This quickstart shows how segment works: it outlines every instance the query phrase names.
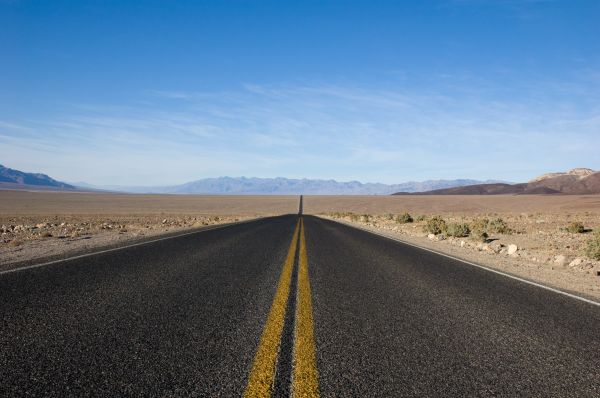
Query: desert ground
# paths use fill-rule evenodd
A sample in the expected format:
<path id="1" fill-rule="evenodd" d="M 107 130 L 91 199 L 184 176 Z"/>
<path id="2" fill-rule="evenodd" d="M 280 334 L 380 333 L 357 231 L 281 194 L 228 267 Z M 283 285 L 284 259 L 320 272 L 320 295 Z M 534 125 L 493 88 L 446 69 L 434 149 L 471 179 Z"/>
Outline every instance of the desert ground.
<path id="1" fill-rule="evenodd" d="M 600 195 L 502 195 L 498 196 L 304 196 L 304 213 L 318 215 L 386 234 L 403 240 L 562 289 L 600 299 L 600 261 L 584 254 L 588 243 L 600 229 Z M 208 226 L 280 214 L 297 213 L 299 196 L 211 196 L 189 195 L 134 195 L 130 194 L 0 191 L 0 221 L 2 237 L 0 241 L 0 269 L 7 269 L 24 264 L 68 256 L 95 249 L 146 240 L 160 235 L 178 233 Z M 432 234 L 425 230 L 428 221 L 436 216 L 451 224 L 465 224 L 472 227 L 480 220 L 502 220 L 503 229 L 490 231 L 486 240 L 475 239 L 473 235 L 458 237 L 444 233 Z M 584 226 L 583 232 L 570 232 L 566 229 L 576 222 Z M 412 222 L 398 222 L 398 216 L 405 213 L 411 214 Z"/>
<path id="2" fill-rule="evenodd" d="M 481 196 L 477 195 L 415 196 L 398 195 L 400 196 L 304 196 L 304 212 L 312 214 L 321 214 L 337 212 L 351 212 L 361 214 L 380 214 L 408 212 L 418 214 L 490 214 L 494 213 L 505 214 L 535 213 L 552 214 L 570 214 L 590 212 L 600 214 L 600 195 L 495 195 Z"/>
<path id="3" fill-rule="evenodd" d="M 187 195 L 144 195 L 101 193 L 30 191 L 0 191 L 0 270 L 27 263 L 82 253 L 94 248 L 102 248 L 141 241 L 160 235 L 182 232 L 207 226 L 251 219 L 259 217 L 298 212 L 298 196 L 211 196 Z"/>
<path id="4" fill-rule="evenodd" d="M 537 282 L 600 300 L 600 259 L 590 257 L 586 250 L 591 241 L 597 242 L 600 237 L 600 195 L 519 195 L 473 196 L 461 196 L 317 197 L 305 197 L 304 204 L 305 212 L 319 215 L 383 234 Z M 467 236 L 452 236 L 446 233 L 433 234 L 427 230 L 428 221 L 436 216 L 449 225 L 466 225 L 473 229 L 485 219 L 502 227 L 488 229 L 489 236 L 485 239 L 477 238 L 473 232 Z M 398 216 L 407 213 L 414 219 L 410 222 L 399 221 Z"/>

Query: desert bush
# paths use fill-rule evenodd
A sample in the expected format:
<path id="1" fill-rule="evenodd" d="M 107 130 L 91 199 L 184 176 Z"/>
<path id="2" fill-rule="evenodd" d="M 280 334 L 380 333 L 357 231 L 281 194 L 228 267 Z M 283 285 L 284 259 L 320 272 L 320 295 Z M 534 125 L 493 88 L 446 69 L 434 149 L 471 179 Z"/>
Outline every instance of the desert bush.
<path id="1" fill-rule="evenodd" d="M 597 230 L 588 241 L 585 249 L 584 254 L 588 257 L 595 260 L 600 260 L 600 230 Z"/>
<path id="2" fill-rule="evenodd" d="M 415 221 L 419 222 L 422 221 L 426 220 L 427 218 L 427 216 L 425 215 L 419 215 L 415 217 Z"/>
<path id="3" fill-rule="evenodd" d="M 389 220 L 394 220 L 394 215 L 392 213 L 388 213 L 386 216 L 386 219 Z"/>
<path id="4" fill-rule="evenodd" d="M 496 218 L 494 219 L 489 221 L 488 226 L 486 232 L 498 233 L 503 234 L 508 234 L 512 233 L 512 231 L 508 226 L 505 221 L 501 218 Z"/>
<path id="5" fill-rule="evenodd" d="M 368 214 L 364 214 L 360 216 L 360 221 L 363 222 L 369 222 L 371 218 L 372 217 Z"/>
<path id="6" fill-rule="evenodd" d="M 474 240 L 478 242 L 487 242 L 487 240 L 489 237 L 489 235 L 484 231 L 472 231 L 470 235 L 470 237 Z"/>
<path id="7" fill-rule="evenodd" d="M 471 224 L 471 229 L 475 235 L 482 235 L 483 232 L 487 234 L 492 233 L 509 234 L 513 232 L 502 218 L 497 218 L 490 220 L 487 218 L 480 218 L 474 220 Z"/>
<path id="8" fill-rule="evenodd" d="M 580 222 L 572 222 L 566 227 L 566 231 L 570 233 L 584 233 L 585 231 L 584 225 Z"/>
<path id="9" fill-rule="evenodd" d="M 426 225 L 424 226 L 424 230 L 425 232 L 437 235 L 440 234 L 446 230 L 446 223 L 444 219 L 438 216 L 431 217 L 433 218 L 428 219 Z"/>
<path id="10" fill-rule="evenodd" d="M 487 231 L 489 224 L 489 219 L 485 218 L 478 218 L 473 221 L 470 226 L 471 232 L 470 236 L 473 240 L 480 242 L 486 242 L 489 236 Z"/>
<path id="11" fill-rule="evenodd" d="M 350 213 L 349 216 L 351 221 L 352 221 L 356 222 L 360 220 L 360 216 L 356 214 L 352 213 Z"/>
<path id="12" fill-rule="evenodd" d="M 457 237 L 466 237 L 470 235 L 471 231 L 469 225 L 465 223 L 449 223 L 446 228 L 446 233 L 448 236 Z"/>
<path id="13" fill-rule="evenodd" d="M 413 218 L 412 217 L 409 213 L 406 212 L 402 214 L 397 216 L 396 221 L 398 223 L 402 224 L 407 223 L 411 223 L 413 222 Z"/>

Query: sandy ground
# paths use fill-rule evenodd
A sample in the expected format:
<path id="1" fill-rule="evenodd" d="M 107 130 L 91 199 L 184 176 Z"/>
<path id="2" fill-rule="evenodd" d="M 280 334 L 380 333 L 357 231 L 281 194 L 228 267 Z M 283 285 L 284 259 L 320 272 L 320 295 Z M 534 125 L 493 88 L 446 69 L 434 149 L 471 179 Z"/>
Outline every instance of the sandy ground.
<path id="1" fill-rule="evenodd" d="M 538 213 L 561 214 L 569 214 L 591 212 L 600 213 L 600 195 L 514 195 L 480 196 L 473 195 L 457 196 L 433 196 L 429 195 L 417 196 L 304 196 L 304 213 L 321 214 L 337 212 L 352 212 L 360 214 L 379 214 L 408 212 L 416 214 L 465 214 L 522 213 L 533 214 Z"/>
<path id="2" fill-rule="evenodd" d="M 190 195 L 149 195 L 94 193 L 7 191 L 0 190 L 0 217 L 22 215 L 39 215 L 43 216 L 80 214 L 87 215 L 132 215 L 180 214 L 227 215 L 236 215 L 251 216 L 296 213 L 298 209 L 298 196 L 212 196 Z"/>
<path id="3" fill-rule="evenodd" d="M 389 235 L 411 243 L 426 247 L 534 281 L 600 300 L 600 262 L 586 257 L 584 250 L 594 231 L 600 230 L 600 195 L 574 196 L 467 196 L 455 197 L 451 196 L 375 197 L 339 198 L 337 207 L 335 197 L 305 197 L 305 209 L 309 212 Z M 424 231 L 426 219 L 438 214 L 448 223 L 464 223 L 472 225 L 477 219 L 486 218 L 490 219 L 501 218 L 511 230 L 506 233 L 491 233 L 486 242 L 469 237 L 455 238 L 442 235 L 435 237 Z M 572 233 L 564 230 L 571 222 L 581 222 L 585 227 L 585 233 Z M 395 219 L 397 215 L 406 212 L 410 213 L 416 220 L 411 223 L 398 223 Z M 424 216 L 425 220 L 417 221 L 418 216 Z"/>
<path id="4" fill-rule="evenodd" d="M 95 248 L 101 248 L 130 243 L 170 233 L 181 233 L 206 226 L 246 220 L 258 217 L 298 212 L 298 196 L 221 196 L 137 195 L 115 194 L 48 192 L 0 191 L 0 270 L 10 268 L 19 263 L 46 260 L 80 253 Z"/>

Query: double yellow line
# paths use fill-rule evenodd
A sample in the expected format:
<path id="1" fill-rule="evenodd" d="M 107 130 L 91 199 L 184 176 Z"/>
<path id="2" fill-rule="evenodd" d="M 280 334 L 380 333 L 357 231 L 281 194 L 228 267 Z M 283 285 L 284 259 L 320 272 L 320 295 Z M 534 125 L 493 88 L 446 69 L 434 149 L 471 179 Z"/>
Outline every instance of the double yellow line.
<path id="1" fill-rule="evenodd" d="M 298 242 L 299 241 L 298 283 L 296 305 L 293 354 L 292 397 L 319 397 L 314 335 L 311 294 L 303 219 L 299 218 L 295 228 L 293 236 L 278 284 L 276 293 L 263 331 L 245 392 L 244 397 L 270 397 L 273 389 L 278 357 L 284 325 L 285 317 Z"/>

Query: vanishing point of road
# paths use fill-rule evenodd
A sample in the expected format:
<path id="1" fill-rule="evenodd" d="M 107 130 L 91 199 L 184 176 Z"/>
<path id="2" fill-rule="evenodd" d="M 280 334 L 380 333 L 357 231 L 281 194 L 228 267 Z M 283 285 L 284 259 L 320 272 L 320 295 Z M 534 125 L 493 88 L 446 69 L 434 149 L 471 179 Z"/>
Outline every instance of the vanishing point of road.
<path id="1" fill-rule="evenodd" d="M 290 396 L 299 397 L 496 397 L 600 397 L 600 307 L 478 268 L 472 265 L 321 218 L 296 214 L 255 220 L 26 269 L 0 274 L 0 396 L 82 397 L 86 396 L 235 397 Z"/>

